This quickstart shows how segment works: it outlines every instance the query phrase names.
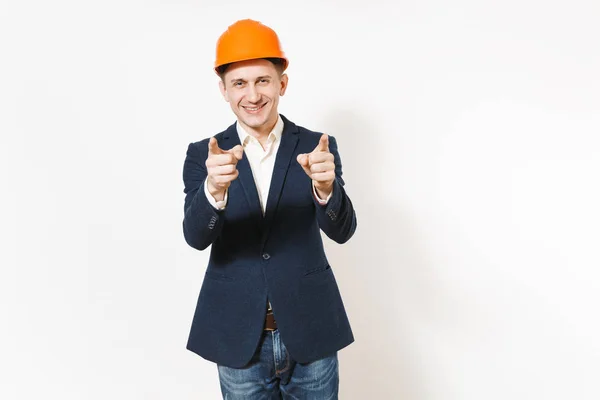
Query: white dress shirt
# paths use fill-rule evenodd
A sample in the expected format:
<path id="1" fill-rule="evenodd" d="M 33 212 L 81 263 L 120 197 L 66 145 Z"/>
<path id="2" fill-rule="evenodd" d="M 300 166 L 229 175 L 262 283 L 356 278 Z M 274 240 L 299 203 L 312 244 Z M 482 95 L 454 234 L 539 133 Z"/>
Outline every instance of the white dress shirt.
<path id="1" fill-rule="evenodd" d="M 244 151 L 244 156 L 247 158 L 250 165 L 263 213 L 265 214 L 268 196 L 276 157 L 281 141 L 284 125 L 283 121 L 279 115 L 278 119 L 273 129 L 269 134 L 264 149 L 258 140 L 246 132 L 238 121 L 236 127 L 237 132 Z M 221 210 L 225 208 L 229 196 L 227 191 L 223 201 L 216 201 L 209 191 L 205 182 L 205 193 L 210 204 L 216 209 Z M 318 202 L 322 205 L 326 205 L 332 194 L 330 194 L 325 200 L 320 199 L 313 184 L 313 193 Z"/>

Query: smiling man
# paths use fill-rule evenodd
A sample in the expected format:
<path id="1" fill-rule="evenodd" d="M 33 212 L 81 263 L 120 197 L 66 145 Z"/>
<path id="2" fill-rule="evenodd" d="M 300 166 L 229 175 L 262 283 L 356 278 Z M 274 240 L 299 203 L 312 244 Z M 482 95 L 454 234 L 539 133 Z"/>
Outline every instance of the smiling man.
<path id="1" fill-rule="evenodd" d="M 288 77 L 285 73 L 288 63 L 275 32 L 257 21 L 241 20 L 230 26 L 217 41 L 215 72 L 220 76 L 219 89 L 236 117 L 236 122 L 215 136 L 189 145 L 183 171 L 185 199 L 183 229 L 186 242 L 195 249 L 202 250 L 212 247 L 186 348 L 217 364 L 223 399 L 337 399 L 339 383 L 337 351 L 352 343 L 354 339 L 332 268 L 325 254 L 320 231 L 340 244 L 349 240 L 355 232 L 357 221 L 352 204 L 344 189 L 341 162 L 335 138 L 296 125 L 278 112 L 279 99 L 287 89 Z"/>

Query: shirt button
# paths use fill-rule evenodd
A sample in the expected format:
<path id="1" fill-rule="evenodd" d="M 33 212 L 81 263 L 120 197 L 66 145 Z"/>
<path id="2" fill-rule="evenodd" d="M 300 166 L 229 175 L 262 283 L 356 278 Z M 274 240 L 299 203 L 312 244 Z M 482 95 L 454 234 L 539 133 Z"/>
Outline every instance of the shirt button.
<path id="1" fill-rule="evenodd" d="M 264 253 L 262 256 L 264 260 L 266 260 L 270 259 L 271 256 L 267 253 Z"/>

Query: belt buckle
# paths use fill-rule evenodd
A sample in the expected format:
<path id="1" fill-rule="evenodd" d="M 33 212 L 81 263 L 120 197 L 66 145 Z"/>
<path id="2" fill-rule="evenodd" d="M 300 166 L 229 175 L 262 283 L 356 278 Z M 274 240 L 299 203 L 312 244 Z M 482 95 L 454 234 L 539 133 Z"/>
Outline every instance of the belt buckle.
<path id="1" fill-rule="evenodd" d="M 265 322 L 264 330 L 267 331 L 273 331 L 277 330 L 277 326 L 272 310 L 269 310 L 266 315 Z"/>

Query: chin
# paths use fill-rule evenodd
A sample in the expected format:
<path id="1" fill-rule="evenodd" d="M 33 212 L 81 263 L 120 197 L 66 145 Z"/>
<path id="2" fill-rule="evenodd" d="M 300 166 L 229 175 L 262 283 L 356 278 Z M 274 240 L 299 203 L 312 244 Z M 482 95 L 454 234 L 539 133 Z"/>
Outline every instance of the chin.
<path id="1" fill-rule="evenodd" d="M 259 118 L 246 118 L 241 120 L 248 126 L 255 129 L 265 125 L 267 119 L 263 118 L 257 119 Z"/>
<path id="2" fill-rule="evenodd" d="M 267 114 L 264 115 L 257 115 L 251 116 L 245 115 L 243 119 L 244 123 L 250 127 L 254 128 L 258 128 L 263 126 L 269 122 L 271 116 Z"/>

